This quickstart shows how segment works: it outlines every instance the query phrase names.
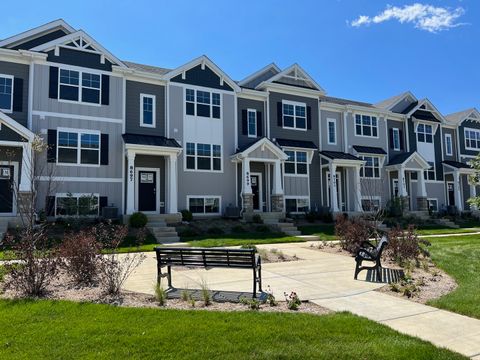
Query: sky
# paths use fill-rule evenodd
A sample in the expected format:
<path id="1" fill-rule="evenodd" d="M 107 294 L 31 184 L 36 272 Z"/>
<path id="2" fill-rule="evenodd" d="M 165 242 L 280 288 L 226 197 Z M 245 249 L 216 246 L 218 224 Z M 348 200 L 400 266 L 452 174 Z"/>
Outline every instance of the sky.
<path id="1" fill-rule="evenodd" d="M 61 17 L 74 28 L 84 30 L 120 59 L 169 68 L 175 68 L 201 55 L 205 54 L 234 80 L 240 80 L 273 61 L 282 69 L 296 62 L 325 89 L 328 95 L 373 103 L 409 90 L 419 99 L 426 97 L 443 113 L 447 114 L 473 107 L 480 108 L 480 0 L 381 1 L 377 0 L 297 0 L 293 1 L 273 0 L 249 0 L 155 1 L 135 0 L 29 1 L 21 0 L 2 3 L 3 20 L 0 29 L 0 38 L 5 38 Z"/>

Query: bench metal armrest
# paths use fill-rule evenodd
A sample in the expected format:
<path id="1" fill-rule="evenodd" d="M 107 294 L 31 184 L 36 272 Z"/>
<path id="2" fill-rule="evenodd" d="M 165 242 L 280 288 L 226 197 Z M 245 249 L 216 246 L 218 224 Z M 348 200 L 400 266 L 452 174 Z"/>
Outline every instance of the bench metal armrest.
<path id="1" fill-rule="evenodd" d="M 370 260 L 375 261 L 377 259 L 377 255 L 375 255 L 371 252 L 363 248 L 362 248 L 358 250 L 357 255 L 358 256 L 360 256 L 366 260 Z M 371 259 L 366 258 L 360 253 L 364 253 L 371 257 L 369 258 Z"/>
<path id="2" fill-rule="evenodd" d="M 364 247 L 369 247 L 375 249 L 378 247 L 376 246 L 369 241 L 364 241 L 361 246 Z"/>

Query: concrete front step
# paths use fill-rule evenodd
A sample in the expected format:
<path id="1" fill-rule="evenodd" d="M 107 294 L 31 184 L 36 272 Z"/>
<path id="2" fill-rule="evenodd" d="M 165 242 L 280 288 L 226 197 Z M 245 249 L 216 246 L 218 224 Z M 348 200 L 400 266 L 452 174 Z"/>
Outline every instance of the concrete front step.
<path id="1" fill-rule="evenodd" d="M 165 237 L 157 238 L 157 242 L 163 244 L 165 244 L 176 243 L 180 241 L 180 238 L 177 236 L 172 236 L 168 237 Z"/>

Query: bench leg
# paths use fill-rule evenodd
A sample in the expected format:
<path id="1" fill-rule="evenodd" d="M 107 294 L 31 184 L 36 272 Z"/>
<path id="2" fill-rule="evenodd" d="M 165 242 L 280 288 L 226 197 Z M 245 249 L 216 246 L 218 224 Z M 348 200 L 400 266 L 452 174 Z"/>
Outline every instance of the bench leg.
<path id="1" fill-rule="evenodd" d="M 261 292 L 263 291 L 262 286 L 262 282 L 261 269 L 261 265 L 258 270 L 258 275 L 259 287 L 259 291 Z"/>
<path id="2" fill-rule="evenodd" d="M 256 273 L 256 269 L 254 269 L 253 272 L 253 298 L 256 298 L 257 279 Z"/>
<path id="3" fill-rule="evenodd" d="M 361 263 L 360 261 L 356 261 L 356 266 L 354 275 L 354 279 L 357 280 L 358 274 L 361 270 L 360 267 Z"/>
<path id="4" fill-rule="evenodd" d="M 376 269 L 377 277 L 377 281 L 382 282 L 382 271 L 381 266 L 377 265 Z"/>
<path id="5" fill-rule="evenodd" d="M 171 266 L 169 266 L 167 267 L 168 275 L 168 284 L 169 288 L 172 288 L 172 279 L 171 270 Z"/>

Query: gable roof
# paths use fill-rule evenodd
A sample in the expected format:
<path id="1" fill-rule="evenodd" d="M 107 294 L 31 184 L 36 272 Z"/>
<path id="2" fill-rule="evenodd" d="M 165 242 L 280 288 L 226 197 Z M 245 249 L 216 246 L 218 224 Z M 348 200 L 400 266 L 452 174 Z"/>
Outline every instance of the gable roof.
<path id="1" fill-rule="evenodd" d="M 128 61 L 123 61 L 124 64 L 129 68 L 139 71 L 153 74 L 158 75 L 164 75 L 173 70 L 170 69 L 148 65 L 136 63 Z"/>
<path id="2" fill-rule="evenodd" d="M 376 106 L 375 107 L 387 110 L 390 110 L 401 101 L 404 99 L 410 98 L 414 101 L 417 101 L 416 97 L 409 91 L 406 91 L 406 92 L 396 95 L 381 101 L 374 104 Z"/>
<path id="3" fill-rule="evenodd" d="M 145 135 L 134 134 L 126 133 L 121 135 L 123 139 L 126 144 L 131 144 L 151 146 L 170 147 L 177 148 L 181 148 L 181 146 L 175 139 L 167 138 L 163 136 Z"/>
<path id="4" fill-rule="evenodd" d="M 294 64 L 288 67 L 267 80 L 260 83 L 256 88 L 262 88 L 269 84 L 276 83 L 291 86 L 304 88 L 319 91 L 322 95 L 325 94 L 325 90 L 303 69 L 296 62 Z M 298 84 L 299 83 L 304 83 L 305 85 Z"/>
<path id="5" fill-rule="evenodd" d="M 413 159 L 414 160 L 424 169 L 428 169 L 431 167 L 430 166 L 426 160 L 416 151 L 411 151 L 409 152 L 405 152 L 397 155 L 390 159 L 390 160 L 387 166 L 390 166 L 404 164 Z"/>
<path id="6" fill-rule="evenodd" d="M 441 122 L 445 122 L 445 118 L 443 116 L 433 104 L 426 98 L 423 99 L 418 101 L 418 104 L 414 107 L 407 113 L 406 112 L 407 117 L 414 116 L 412 115 L 418 111 L 416 110 L 421 110 L 422 113 L 429 112 L 433 113 L 437 119 Z"/>
<path id="7" fill-rule="evenodd" d="M 267 80 L 273 76 L 281 72 L 281 70 L 276 64 L 272 62 L 259 70 L 248 76 L 242 80 L 238 82 L 239 86 L 253 89 L 259 84 L 263 81 Z"/>
<path id="8" fill-rule="evenodd" d="M 449 160 L 445 160 L 444 159 L 443 164 L 457 169 L 471 169 L 473 170 L 471 166 L 465 163 L 460 162 L 456 161 Z"/>
<path id="9" fill-rule="evenodd" d="M 321 151 L 320 154 L 329 159 L 334 160 L 343 160 L 356 161 L 360 161 L 362 162 L 365 161 L 351 154 L 342 152 L 334 151 Z"/>
<path id="10" fill-rule="evenodd" d="M 24 43 L 33 39 L 47 34 L 57 30 L 63 30 L 67 34 L 77 31 L 62 19 L 58 19 L 53 21 L 34 28 L 23 32 L 0 41 L 0 47 L 12 48 L 19 44 Z"/>
<path id="11" fill-rule="evenodd" d="M 256 149 L 261 146 L 265 146 L 276 155 L 279 159 L 287 161 L 288 157 L 280 147 L 269 139 L 265 137 L 263 137 L 250 143 L 246 144 L 240 148 L 239 148 L 237 152 L 231 156 L 232 159 L 237 160 L 247 157 L 250 153 Z"/>
<path id="12" fill-rule="evenodd" d="M 177 68 L 172 70 L 165 74 L 165 79 L 171 79 L 199 65 L 203 66 L 201 67 L 208 66 L 220 79 L 221 83 L 225 82 L 235 91 L 239 92 L 240 88 L 234 80 L 233 80 L 210 59 L 205 55 L 203 55 Z"/>
<path id="13" fill-rule="evenodd" d="M 304 148 L 305 149 L 318 149 L 318 147 L 312 141 L 300 140 L 280 139 L 279 138 L 275 139 L 275 141 L 279 146 L 284 147 Z"/>
<path id="14" fill-rule="evenodd" d="M 2 111 L 0 111 L 0 124 L 4 124 L 18 134 L 30 141 L 34 139 L 35 135 L 32 131 L 22 125 L 7 115 Z"/>
<path id="15" fill-rule="evenodd" d="M 122 67 L 126 67 L 121 60 L 116 57 L 90 36 L 82 30 L 79 30 L 62 37 L 37 46 L 31 49 L 32 51 L 45 52 L 49 51 L 58 47 L 68 48 L 83 51 L 95 53 L 105 57 L 110 61 L 115 64 Z"/>
<path id="16" fill-rule="evenodd" d="M 450 114 L 445 116 L 446 120 L 453 123 L 458 124 L 462 122 L 467 119 L 471 119 L 473 120 L 480 121 L 480 112 L 475 108 L 471 108 L 465 110 Z"/>

